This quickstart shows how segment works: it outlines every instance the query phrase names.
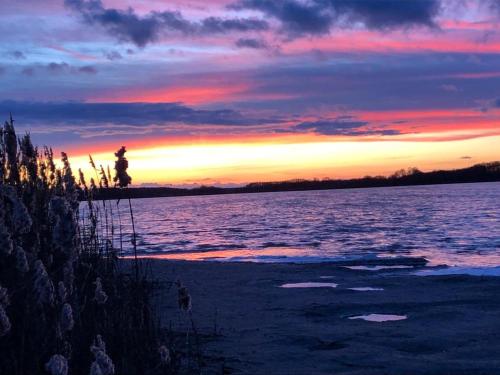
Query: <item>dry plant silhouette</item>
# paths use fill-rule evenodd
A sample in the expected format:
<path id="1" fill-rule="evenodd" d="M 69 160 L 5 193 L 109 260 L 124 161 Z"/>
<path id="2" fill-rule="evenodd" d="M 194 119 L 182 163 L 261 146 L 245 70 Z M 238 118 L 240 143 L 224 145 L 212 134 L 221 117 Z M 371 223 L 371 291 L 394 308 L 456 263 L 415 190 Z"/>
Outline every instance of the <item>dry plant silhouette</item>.
<path id="1" fill-rule="evenodd" d="M 52 149 L 46 147 L 41 150 L 33 146 L 29 134 L 17 138 L 12 117 L 0 131 L 0 368 L 2 374 L 17 375 L 47 373 L 53 375 L 80 374 L 104 375 L 119 374 L 170 374 L 200 372 L 200 363 L 194 364 L 183 353 L 193 352 L 178 345 L 192 345 L 178 339 L 179 335 L 162 329 L 153 303 L 162 287 L 151 278 L 147 265 L 137 259 L 137 247 L 132 206 L 126 189 L 131 182 L 124 146 L 117 151 L 114 177 L 109 168 L 97 167 L 91 157 L 90 162 L 96 173 L 97 182 L 91 177 L 88 184 L 80 169 L 78 182 L 73 175 L 68 156 L 62 152 L 60 164 L 56 163 Z M 120 216 L 119 201 L 93 200 L 99 189 L 120 189 L 120 196 L 127 200 L 133 233 L 132 242 L 135 258 L 130 261 L 120 259 L 124 240 L 122 226 L 125 219 Z"/>

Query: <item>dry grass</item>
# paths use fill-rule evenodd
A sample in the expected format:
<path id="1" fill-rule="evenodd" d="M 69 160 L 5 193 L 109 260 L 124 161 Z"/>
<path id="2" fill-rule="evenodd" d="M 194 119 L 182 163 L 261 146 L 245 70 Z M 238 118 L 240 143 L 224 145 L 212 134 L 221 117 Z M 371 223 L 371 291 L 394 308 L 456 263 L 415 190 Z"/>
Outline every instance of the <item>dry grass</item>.
<path id="1" fill-rule="evenodd" d="M 12 119 L 0 131 L 0 369 L 2 374 L 16 375 L 48 373 L 54 375 L 79 374 L 105 375 L 112 374 L 171 374 L 191 371 L 182 367 L 183 360 L 181 354 L 175 351 L 172 336 L 161 332 L 153 307 L 154 293 L 158 291 L 143 265 L 135 258 L 132 269 L 127 262 L 120 261 L 118 256 L 123 247 L 122 220 L 133 220 L 132 204 L 128 198 L 121 201 L 129 204 L 130 218 L 119 217 L 118 201 L 94 201 L 93 197 L 99 187 L 123 189 L 123 197 L 127 198 L 126 189 L 131 180 L 127 172 L 128 163 L 125 157 L 125 147 L 116 152 L 115 176 L 101 167 L 97 168 L 91 159 L 96 172 L 96 180 L 90 178 L 88 186 L 80 170 L 78 183 L 73 175 L 67 155 L 61 154 L 62 167 L 57 169 L 52 150 L 48 148 L 40 150 L 32 146 L 29 134 L 17 139 Z M 137 251 L 134 231 L 132 242 L 135 255 Z"/>

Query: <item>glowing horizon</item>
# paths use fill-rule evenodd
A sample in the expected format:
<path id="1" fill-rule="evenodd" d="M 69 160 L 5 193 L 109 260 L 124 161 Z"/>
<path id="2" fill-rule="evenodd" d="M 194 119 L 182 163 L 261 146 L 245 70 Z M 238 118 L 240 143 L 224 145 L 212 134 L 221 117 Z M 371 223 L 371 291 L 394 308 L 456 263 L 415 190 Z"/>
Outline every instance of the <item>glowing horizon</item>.
<path id="1" fill-rule="evenodd" d="M 243 143 L 222 143 L 188 144 L 140 149 L 129 149 L 127 156 L 134 185 L 207 185 L 242 184 L 261 181 L 277 181 L 301 178 L 307 179 L 320 178 L 354 178 L 369 175 L 388 175 L 401 168 L 416 167 L 424 171 L 461 168 L 483 162 L 496 161 L 498 154 L 492 151 L 500 141 L 500 135 L 441 142 L 400 140 L 372 141 L 365 142 L 338 140 L 305 141 L 294 142 L 289 139 L 278 143 L 265 141 L 261 142 L 255 141 Z M 69 155 L 73 168 L 81 168 L 89 178 L 94 176 L 94 172 L 90 169 L 88 154 L 83 155 Z M 113 168 L 114 158 L 112 150 L 92 154 L 95 164 Z"/>

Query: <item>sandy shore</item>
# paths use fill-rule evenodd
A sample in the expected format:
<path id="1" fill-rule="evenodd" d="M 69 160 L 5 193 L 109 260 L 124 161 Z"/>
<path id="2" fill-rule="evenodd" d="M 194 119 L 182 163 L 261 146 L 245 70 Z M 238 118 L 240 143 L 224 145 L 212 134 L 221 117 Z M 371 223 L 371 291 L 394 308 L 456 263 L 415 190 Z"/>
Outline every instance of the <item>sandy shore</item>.
<path id="1" fill-rule="evenodd" d="M 153 260 L 151 265 L 154 276 L 164 281 L 181 280 L 188 287 L 193 299 L 193 315 L 199 330 L 204 336 L 203 354 L 208 364 L 220 374 L 290 375 L 337 374 L 395 374 L 399 375 L 428 374 L 486 374 L 491 375 L 500 374 L 500 277 L 484 277 L 459 275 L 415 277 L 414 271 L 425 267 L 419 259 L 371 262 L 377 265 L 406 265 L 414 268 L 403 268 L 372 270 L 349 269 L 344 266 L 365 265 L 369 263 L 271 264 L 200 262 Z M 164 325 L 181 326 L 175 287 L 164 291 L 161 308 Z M 349 318 L 367 314 L 391 314 L 407 317 L 403 321 L 374 322 Z M 338 287 L 302 288 L 281 288 L 282 284 L 302 282 L 336 283 Z M 359 291 L 348 288 L 369 287 L 383 290 Z"/>

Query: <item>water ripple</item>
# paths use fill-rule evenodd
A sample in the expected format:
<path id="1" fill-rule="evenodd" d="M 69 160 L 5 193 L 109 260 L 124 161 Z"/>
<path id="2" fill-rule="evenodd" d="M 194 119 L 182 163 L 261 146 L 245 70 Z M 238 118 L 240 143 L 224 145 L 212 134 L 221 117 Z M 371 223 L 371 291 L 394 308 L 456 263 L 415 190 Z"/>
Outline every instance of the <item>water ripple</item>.
<path id="1" fill-rule="evenodd" d="M 273 193 L 143 199 L 133 200 L 137 231 L 140 235 L 140 251 L 191 253 L 203 250 L 217 250 L 231 254 L 232 249 L 244 249 L 256 259 L 264 249 L 267 255 L 276 246 L 282 255 L 285 248 L 290 248 L 300 258 L 312 258 L 325 259 L 373 255 L 384 256 L 423 256 L 436 264 L 490 266 L 500 264 L 500 183 L 451 185 Z M 131 228 L 127 219 L 127 208 L 121 202 L 124 231 L 129 237 Z M 285 261 L 289 258 L 279 256 Z"/>

